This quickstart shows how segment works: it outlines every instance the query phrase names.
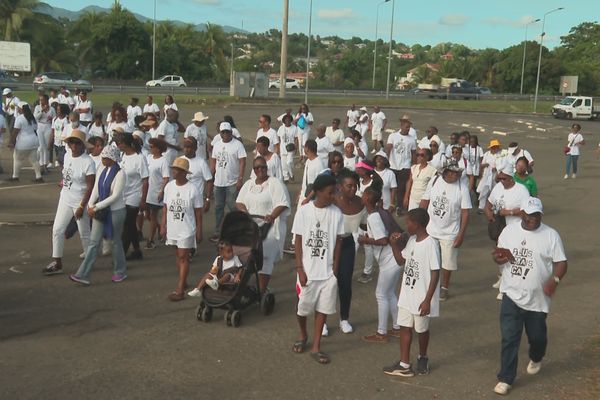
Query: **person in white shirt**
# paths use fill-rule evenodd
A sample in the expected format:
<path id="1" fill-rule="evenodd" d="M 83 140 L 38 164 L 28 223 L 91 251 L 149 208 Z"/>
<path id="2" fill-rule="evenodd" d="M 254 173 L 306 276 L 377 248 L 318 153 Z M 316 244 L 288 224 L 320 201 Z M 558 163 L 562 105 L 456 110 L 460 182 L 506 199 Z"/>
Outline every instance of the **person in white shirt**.
<path id="1" fill-rule="evenodd" d="M 198 191 L 197 187 L 188 181 L 187 177 L 190 173 L 188 160 L 181 157 L 176 159 L 171 167 L 173 180 L 166 185 L 164 193 L 164 205 L 161 224 L 161 236 L 166 238 L 166 244 L 175 247 L 176 262 L 179 273 L 177 287 L 167 298 L 171 301 L 180 301 L 185 299 L 185 289 L 189 272 L 190 254 L 202 240 L 202 196 Z"/>
<path id="2" fill-rule="evenodd" d="M 502 150 L 500 141 L 496 139 L 492 139 L 488 147 L 488 151 L 484 153 L 481 161 L 480 172 L 480 179 L 476 190 L 479 195 L 479 202 L 478 213 L 483 215 L 486 202 L 489 195 L 496 184 L 497 166 L 501 165 L 506 154 Z"/>
<path id="3" fill-rule="evenodd" d="M 126 177 L 124 172 L 118 164 L 119 156 L 119 150 L 112 146 L 107 146 L 102 151 L 101 156 L 103 166 L 97 171 L 94 185 L 88 205 L 87 213 L 92 220 L 92 226 L 89 244 L 85 252 L 85 257 L 76 273 L 69 276 L 72 281 L 85 285 L 90 285 L 90 276 L 92 268 L 97 258 L 103 236 L 112 240 L 113 275 L 111 279 L 115 284 L 124 281 L 127 277 L 127 268 L 124 250 L 120 238 L 122 234 L 126 215 L 124 192 L 126 184 Z"/>
<path id="4" fill-rule="evenodd" d="M 557 231 L 542 223 L 543 207 L 540 199 L 531 197 L 522 204 L 521 223 L 509 224 L 500 235 L 497 247 L 493 253 L 493 259 L 502 268 L 502 276 L 500 291 L 504 294 L 500 311 L 500 328 L 502 339 L 502 346 L 500 371 L 497 376 L 499 382 L 493 390 L 499 394 L 507 394 L 511 387 L 517 374 L 517 361 L 522 334 L 524 326 L 529 344 L 529 362 L 527 368 L 527 374 L 534 375 L 540 371 L 547 346 L 547 331 L 546 320 L 551 306 L 551 298 L 567 272 L 568 265 L 562 241 Z"/>
<path id="5" fill-rule="evenodd" d="M 232 116 L 228 115 L 225 115 L 222 121 L 216 123 L 216 128 L 217 134 L 213 137 L 210 143 L 209 150 L 209 154 L 213 153 L 212 152 L 212 148 L 218 143 L 222 140 L 221 135 L 217 132 L 219 132 L 220 123 L 222 122 L 226 122 L 230 124 L 232 130 L 232 134 L 233 138 L 243 143 L 243 140 L 240 132 L 237 128 L 234 121 Z M 209 137 L 210 140 L 210 134 Z"/>
<path id="6" fill-rule="evenodd" d="M 259 124 L 259 128 L 256 135 L 256 139 L 264 136 L 268 138 L 270 143 L 269 147 L 269 151 L 275 153 L 279 154 L 280 151 L 279 138 L 276 131 L 271 126 L 271 119 L 270 115 L 262 114 L 259 118 L 258 122 Z"/>
<path id="7" fill-rule="evenodd" d="M 256 144 L 257 156 L 260 156 L 264 158 L 267 164 L 267 172 L 268 176 L 273 177 L 279 180 L 283 183 L 284 182 L 283 175 L 283 170 L 281 160 L 277 154 L 269 151 L 270 143 L 268 137 L 264 136 L 258 138 Z M 251 178 L 255 178 L 255 174 L 253 169 L 250 175 Z"/>
<path id="8" fill-rule="evenodd" d="M 292 110 L 291 108 L 287 108 L 284 113 L 278 116 L 277 119 L 278 122 L 283 123 L 283 121 L 286 115 L 289 115 L 292 119 L 293 120 Z"/>
<path id="9" fill-rule="evenodd" d="M 404 208 L 410 210 L 418 208 L 422 197 L 430 180 L 437 175 L 437 168 L 429 164 L 432 157 L 432 153 L 430 149 L 418 148 L 416 152 L 416 157 L 417 163 L 411 167 L 411 171 L 407 186 L 406 192 L 404 198 Z M 434 140 L 432 144 L 436 144 Z"/>
<path id="10" fill-rule="evenodd" d="M 178 134 L 179 130 L 183 131 L 185 130 L 178 121 L 178 112 L 172 109 L 168 109 L 166 113 L 166 118 L 161 122 L 156 130 L 156 137 L 164 139 L 167 143 L 168 149 L 165 155 L 170 165 L 176 157 L 180 148 L 178 145 Z"/>
<path id="11" fill-rule="evenodd" d="M 127 120 L 130 126 L 135 126 L 135 125 L 134 121 L 136 117 L 143 114 L 142 108 L 139 105 L 139 99 L 135 97 L 132 97 L 128 106 L 126 110 L 127 114 Z"/>
<path id="12" fill-rule="evenodd" d="M 452 148 L 456 146 L 459 146 L 459 133 L 455 132 L 452 132 L 449 139 L 449 144 L 446 146 L 444 151 L 447 157 L 450 158 L 451 156 Z"/>
<path id="13" fill-rule="evenodd" d="M 401 120 L 400 126 L 400 130 L 389 135 L 384 151 L 388 154 L 391 169 L 395 173 L 398 186 L 396 203 L 399 212 L 401 212 L 406 191 L 406 185 L 410 176 L 410 169 L 416 158 L 415 156 L 417 147 L 415 139 L 409 135 L 410 126 L 410 122 L 406 120 Z"/>
<path id="14" fill-rule="evenodd" d="M 0 148 L 1 148 L 4 142 L 4 138 L 6 133 L 6 120 L 3 114 L 1 112 L 0 115 Z M 4 169 L 2 168 L 1 161 L 0 162 L 0 174 L 4 173 Z"/>
<path id="15" fill-rule="evenodd" d="M 68 117 L 69 123 L 65 126 L 62 134 L 66 137 L 70 136 L 71 131 L 76 129 L 82 131 L 86 135 L 86 139 L 89 139 L 89 135 L 88 130 L 84 125 L 82 125 L 79 119 L 80 117 L 77 112 L 71 112 Z M 69 151 L 67 148 L 67 152 Z"/>
<path id="16" fill-rule="evenodd" d="M 533 171 L 533 166 L 535 162 L 530 152 L 526 150 L 521 148 L 517 142 L 512 142 L 508 144 L 507 154 L 507 158 L 516 168 L 516 163 L 519 158 L 524 157 L 527 159 L 530 170 L 527 172 L 531 174 Z"/>
<path id="17" fill-rule="evenodd" d="M 308 104 L 302 104 L 299 109 L 298 113 L 294 117 L 293 123 L 297 126 L 298 130 L 298 136 L 299 144 L 301 151 L 303 151 L 305 143 L 309 139 L 312 126 L 314 122 L 313 114 L 309 110 Z M 303 153 L 302 155 L 304 158 L 305 156 Z"/>
<path id="18" fill-rule="evenodd" d="M 68 115 L 69 111 L 68 106 L 64 104 L 58 104 L 57 109 L 57 116 L 53 119 L 51 137 L 52 151 L 49 146 L 49 150 L 54 152 L 56 156 L 54 167 L 62 167 L 64 161 L 64 157 L 66 153 L 65 142 L 62 140 L 66 137 L 62 134 L 69 123 Z"/>
<path id="19" fill-rule="evenodd" d="M 572 130 L 569 134 L 567 138 L 567 144 L 565 149 L 566 161 L 566 167 L 565 171 L 564 179 L 568 179 L 571 171 L 571 165 L 572 167 L 572 173 L 571 178 L 575 179 L 577 172 L 577 163 L 580 153 L 580 146 L 585 145 L 585 141 L 583 136 L 580 131 L 581 131 L 581 124 L 575 123 L 571 126 Z"/>
<path id="20" fill-rule="evenodd" d="M 368 111 L 367 107 L 362 106 L 359 111 L 360 113 L 357 124 L 354 128 L 361 133 L 362 137 L 365 138 L 368 132 L 370 124 L 369 118 Z M 378 150 L 377 151 L 378 142 L 372 139 L 373 145 L 372 154 L 375 154 Z"/>
<path id="21" fill-rule="evenodd" d="M 94 114 L 92 123 L 88 127 L 88 132 L 90 137 L 100 137 L 106 142 L 108 135 L 105 127 L 103 121 L 103 113 L 97 110 Z"/>
<path id="22" fill-rule="evenodd" d="M 374 143 L 374 148 L 382 149 L 384 147 L 383 138 L 383 133 L 385 129 L 387 124 L 387 120 L 385 114 L 381 110 L 379 106 L 374 106 L 374 111 L 371 116 L 370 121 L 370 128 L 372 139 Z"/>
<path id="23" fill-rule="evenodd" d="M 192 137 L 196 140 L 197 144 L 197 150 L 196 155 L 208 162 L 208 132 L 206 122 L 209 118 L 209 116 L 205 116 L 202 112 L 197 112 L 192 119 L 192 123 L 189 125 L 187 127 L 184 134 L 184 138 Z"/>
<path id="24" fill-rule="evenodd" d="M 406 114 L 404 114 L 399 121 L 408 123 L 409 127 L 408 134 L 410 136 L 416 141 L 417 141 L 417 132 L 415 128 L 413 126 L 412 121 L 410 116 Z"/>
<path id="25" fill-rule="evenodd" d="M 9 148 L 13 149 L 13 170 L 12 177 L 7 180 L 11 182 L 18 182 L 21 170 L 25 160 L 29 161 L 35 173 L 35 178 L 34 183 L 43 183 L 41 172 L 41 168 L 38 159 L 37 152 L 39 145 L 39 141 L 36 132 L 37 124 L 34 116 L 29 106 L 26 102 L 20 101 L 17 107 L 18 109 L 8 145 Z"/>
<path id="26" fill-rule="evenodd" d="M 438 134 L 439 133 L 438 128 L 434 126 L 430 126 L 426 131 L 426 136 L 420 139 L 417 144 L 419 148 L 430 149 L 430 145 L 431 141 L 435 141 L 438 145 L 439 152 L 445 153 L 445 145 L 441 139 Z"/>
<path id="27" fill-rule="evenodd" d="M 412 378 L 415 374 L 410 362 L 410 352 L 413 326 L 418 335 L 419 353 L 417 360 L 417 373 L 422 376 L 429 373 L 429 361 L 427 353 L 430 336 L 429 331 L 430 319 L 439 316 L 439 272 L 441 263 L 439 246 L 435 239 L 428 235 L 426 228 L 429 221 L 429 216 L 425 210 L 418 208 L 410 210 L 407 214 L 406 223 L 407 231 L 410 236 L 403 249 L 401 243 L 405 236 L 399 233 L 391 234 L 390 241 L 397 264 L 405 265 L 398 302 L 398 309 L 397 322 L 400 327 L 400 361 L 383 368 L 385 374 Z"/>
<path id="28" fill-rule="evenodd" d="M 346 115 L 344 126 L 348 128 L 351 132 L 355 128 L 358 122 L 358 118 L 360 117 L 360 112 L 356 109 L 356 105 L 352 104 L 349 110 L 347 110 Z"/>
<path id="29" fill-rule="evenodd" d="M 335 150 L 333 145 L 329 138 L 325 134 L 326 130 L 326 126 L 324 124 L 320 124 L 317 128 L 316 132 L 316 136 L 315 140 L 317 144 L 317 154 L 322 160 L 325 165 L 328 163 L 329 155 L 331 152 Z"/>
<path id="30" fill-rule="evenodd" d="M 367 142 L 360 133 L 360 132 L 356 130 L 352 130 L 351 132 L 354 143 L 354 151 L 359 161 L 362 160 L 366 160 L 368 156 L 368 146 Z"/>
<path id="31" fill-rule="evenodd" d="M 165 98 L 162 112 L 163 114 L 163 118 L 167 119 L 166 118 L 167 116 L 167 111 L 170 110 L 178 111 L 178 108 L 174 100 L 174 99 L 171 95 L 167 95 Z"/>
<path id="32" fill-rule="evenodd" d="M 73 99 L 70 94 L 70 91 L 64 87 L 61 87 L 60 90 L 58 97 L 59 104 L 66 104 L 69 108 L 70 112 L 71 110 L 72 112 L 75 105 L 75 103 Z"/>
<path id="33" fill-rule="evenodd" d="M 343 150 L 344 167 L 352 171 L 355 171 L 355 167 L 358 162 L 358 157 L 355 153 L 355 146 L 353 138 L 346 138 L 344 142 L 344 152 Z"/>
<path id="34" fill-rule="evenodd" d="M 335 117 L 332 121 L 332 125 L 326 128 L 325 134 L 329 139 L 333 146 L 336 151 L 343 153 L 344 149 L 343 150 L 345 137 L 343 130 L 340 127 L 340 119 Z"/>
<path id="35" fill-rule="evenodd" d="M 184 153 L 183 157 L 188 160 L 190 173 L 187 177 L 188 181 L 195 185 L 202 198 L 202 206 L 204 213 L 208 212 L 210 207 L 210 199 L 212 198 L 214 181 L 212 173 L 208 164 L 205 160 L 196 155 L 197 143 L 193 137 L 184 138 L 183 147 Z"/>
<path id="36" fill-rule="evenodd" d="M 393 213 L 395 210 L 395 202 L 397 198 L 396 194 L 397 188 L 397 183 L 394 172 L 389 167 L 389 162 L 387 156 L 384 151 L 380 151 L 374 155 L 375 170 L 381 179 L 383 183 L 381 194 L 382 200 L 382 208 Z"/>
<path id="37" fill-rule="evenodd" d="M 65 155 L 64 166 L 62 170 L 62 186 L 52 230 L 52 261 L 43 270 L 44 275 L 52 275 L 62 273 L 62 259 L 64 251 L 65 232 L 72 218 L 75 217 L 84 253 L 87 249 L 90 237 L 90 222 L 87 210 L 87 205 L 92 192 L 95 180 L 95 164 L 89 155 L 85 153 L 85 133 L 75 129 L 65 141 L 71 150 L 69 154 Z"/>
<path id="38" fill-rule="evenodd" d="M 93 118 L 92 115 L 93 106 L 91 100 L 88 99 L 87 91 L 81 91 L 79 95 L 78 101 L 76 105 L 74 106 L 73 111 L 78 113 L 80 117 L 80 121 L 82 125 L 88 128 L 91 123 Z"/>
<path id="39" fill-rule="evenodd" d="M 160 117 L 160 110 L 159 106 L 155 103 L 153 101 L 153 96 L 147 96 L 146 101 L 143 108 L 143 113 L 147 118 L 149 114 L 150 115 L 154 115 L 158 120 Z"/>
<path id="40" fill-rule="evenodd" d="M 38 151 L 39 159 L 39 164 L 43 171 L 47 172 L 48 165 L 50 162 L 50 153 L 52 129 L 52 122 L 56 116 L 54 108 L 50 107 L 48 100 L 49 99 L 47 95 L 44 94 L 39 97 L 39 104 L 34 109 L 34 114 L 37 124 L 37 135 L 39 143 Z"/>
<path id="41" fill-rule="evenodd" d="M 471 135 L 469 139 L 469 145 L 463 148 L 463 155 L 467 161 L 467 166 L 466 173 L 468 177 L 469 181 L 469 187 L 471 191 L 474 191 L 478 180 L 481 174 L 481 162 L 484 154 L 482 149 L 479 145 L 478 141 L 478 137 L 475 135 Z"/>
<path id="42" fill-rule="evenodd" d="M 215 232 L 210 241 L 216 242 L 219 238 L 219 234 L 224 215 L 225 206 L 232 212 L 235 208 L 235 200 L 241 187 L 242 187 L 247 155 L 244 147 L 241 141 L 233 139 L 232 128 L 228 122 L 221 122 L 219 128 L 221 140 L 213 146 L 210 162 L 210 168 L 214 178 L 215 216 L 216 214 L 215 227 Z"/>
<path id="43" fill-rule="evenodd" d="M 442 269 L 442 278 L 440 296 L 440 301 L 445 301 L 448 297 L 448 291 L 451 272 L 458 270 L 458 249 L 463 243 L 469 219 L 469 209 L 471 209 L 471 201 L 468 187 L 459 180 L 463 169 L 454 162 L 450 162 L 444 168 L 440 176 L 431 179 L 420 203 L 420 207 L 428 211 L 430 219 L 427 229 L 428 234 L 440 242 Z"/>
<path id="44" fill-rule="evenodd" d="M 163 207 L 164 189 L 170 178 L 170 168 L 163 154 L 167 147 L 165 141 L 155 138 L 149 139 L 150 153 L 147 157 L 147 161 L 149 174 L 148 187 L 148 192 L 146 200 L 146 217 L 150 222 L 150 230 L 145 249 L 150 250 L 155 248 L 154 238 L 159 228 L 158 213 Z"/>
<path id="45" fill-rule="evenodd" d="M 316 195 L 315 200 L 299 207 L 294 220 L 292 231 L 295 235 L 295 254 L 297 277 L 296 289 L 298 294 L 297 317 L 300 330 L 300 336 L 293 346 L 293 352 L 302 353 L 306 350 L 308 338 L 307 327 L 307 316 L 314 313 L 314 335 L 310 352 L 311 356 L 320 364 L 328 364 L 331 356 L 321 351 L 320 345 L 322 332 L 328 315 L 335 314 L 338 293 L 337 276 L 340 258 L 342 237 L 344 230 L 342 211 L 333 204 L 335 192 L 336 180 L 333 176 L 322 174 L 315 180 L 313 188 Z"/>
<path id="46" fill-rule="evenodd" d="M 57 104 L 59 103 L 57 95 L 57 90 L 55 89 L 51 89 L 50 92 L 49 98 L 49 102 L 50 106 L 52 106 L 56 103 Z"/>
<path id="47" fill-rule="evenodd" d="M 8 131 L 12 131 L 14 125 L 15 119 L 19 114 L 18 105 L 20 103 L 20 99 L 14 95 L 10 88 L 4 88 L 2 94 L 4 97 L 2 104 L 2 110 L 4 114 L 6 121 Z"/>
<path id="48" fill-rule="evenodd" d="M 294 156 L 297 152 L 298 145 L 297 132 L 297 127 L 292 124 L 293 117 L 289 114 L 284 114 L 282 121 L 283 124 L 279 127 L 277 134 L 279 138 L 281 159 L 283 171 L 283 178 L 285 182 L 294 179 Z"/>

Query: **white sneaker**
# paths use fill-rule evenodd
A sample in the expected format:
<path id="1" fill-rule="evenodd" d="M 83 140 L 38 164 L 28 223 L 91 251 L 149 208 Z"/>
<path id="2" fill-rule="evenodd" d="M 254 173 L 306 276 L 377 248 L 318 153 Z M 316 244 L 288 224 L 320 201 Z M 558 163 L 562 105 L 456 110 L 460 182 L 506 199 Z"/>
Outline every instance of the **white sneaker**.
<path id="1" fill-rule="evenodd" d="M 329 331 L 328 330 L 327 324 L 324 324 L 323 326 L 322 333 L 322 337 L 327 337 L 329 335 Z"/>
<path id="2" fill-rule="evenodd" d="M 531 375 L 535 375 L 536 374 L 540 371 L 541 367 L 541 361 L 539 362 L 534 362 L 530 360 L 530 361 L 527 367 L 527 373 Z"/>
<path id="3" fill-rule="evenodd" d="M 503 297 L 503 293 L 499 292 L 496 298 L 497 300 L 502 301 Z"/>
<path id="4" fill-rule="evenodd" d="M 571 177 L 573 179 L 577 178 L 576 177 L 576 175 L 574 172 Z"/>
<path id="5" fill-rule="evenodd" d="M 188 292 L 188 296 L 193 297 L 201 297 L 201 292 L 198 288 L 194 288 L 194 289 Z"/>
<path id="6" fill-rule="evenodd" d="M 52 164 L 51 162 L 47 164 L 46 167 L 47 168 L 49 169 L 53 167 L 53 162 Z"/>
<path id="7" fill-rule="evenodd" d="M 340 322 L 340 328 L 343 334 L 349 334 L 353 332 L 353 328 L 349 323 L 347 320 L 343 320 L 341 321 Z"/>
<path id="8" fill-rule="evenodd" d="M 565 174 L 563 178 L 564 179 L 568 179 L 569 175 L 568 177 L 568 174 Z"/>
<path id="9" fill-rule="evenodd" d="M 371 152 L 371 154 L 375 154 L 377 152 L 376 149 L 373 149 Z"/>
<path id="10" fill-rule="evenodd" d="M 60 167 L 60 163 L 57 161 L 55 161 L 54 166 L 56 167 Z"/>
<path id="11" fill-rule="evenodd" d="M 497 289 L 499 289 L 501 282 L 501 275 L 499 275 L 497 280 L 492 286 L 492 288 Z"/>
<path id="12" fill-rule="evenodd" d="M 80 259 L 84 259 L 85 257 L 86 252 L 84 252 L 80 254 L 79 257 Z"/>
<path id="13" fill-rule="evenodd" d="M 501 395 L 505 395 L 508 394 L 509 390 L 511 389 L 511 385 L 508 384 L 503 382 L 498 382 L 496 386 L 494 387 L 493 391 L 497 394 Z"/>

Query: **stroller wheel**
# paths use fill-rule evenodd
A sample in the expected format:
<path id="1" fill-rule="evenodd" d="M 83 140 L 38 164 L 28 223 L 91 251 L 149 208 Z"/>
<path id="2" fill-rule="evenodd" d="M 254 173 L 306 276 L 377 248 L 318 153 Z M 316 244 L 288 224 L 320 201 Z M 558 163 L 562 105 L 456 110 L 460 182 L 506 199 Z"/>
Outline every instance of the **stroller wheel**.
<path id="1" fill-rule="evenodd" d="M 273 311 L 275 304 L 275 296 L 271 293 L 267 293 L 262 297 L 260 305 L 261 311 L 264 315 L 270 315 Z"/>
<path id="2" fill-rule="evenodd" d="M 224 315 L 224 320 L 227 326 L 231 326 L 232 325 L 231 318 L 232 311 L 228 310 L 227 310 Z"/>
<path id="3" fill-rule="evenodd" d="M 231 314 L 230 320 L 233 327 L 239 327 L 241 323 L 241 312 L 237 310 L 234 310 Z"/>
<path id="4" fill-rule="evenodd" d="M 212 318 L 213 313 L 213 309 L 211 307 L 205 306 L 204 307 L 203 311 L 202 309 L 201 320 L 205 322 L 210 322 Z"/>
<path id="5" fill-rule="evenodd" d="M 203 302 L 201 302 L 196 308 L 196 317 L 198 321 L 203 321 L 203 317 L 202 316 L 203 312 L 206 307 L 205 303 Z"/>

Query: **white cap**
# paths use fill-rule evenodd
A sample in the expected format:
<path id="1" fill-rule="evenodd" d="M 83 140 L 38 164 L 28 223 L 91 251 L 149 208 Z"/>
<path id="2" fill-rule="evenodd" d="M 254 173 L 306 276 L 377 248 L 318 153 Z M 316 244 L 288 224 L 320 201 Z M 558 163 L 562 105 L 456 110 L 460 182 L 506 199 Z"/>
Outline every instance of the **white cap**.
<path id="1" fill-rule="evenodd" d="M 221 122 L 219 128 L 219 132 L 226 131 L 232 132 L 232 128 L 230 124 L 231 123 L 225 122 Z"/>
<path id="2" fill-rule="evenodd" d="M 501 164 L 498 169 L 499 172 L 512 177 L 513 176 L 515 172 L 515 168 L 511 161 L 505 157 L 503 162 Z"/>
<path id="3" fill-rule="evenodd" d="M 358 110 L 363 111 L 367 112 L 368 111 L 367 107 L 364 106 L 362 107 Z"/>
<path id="4" fill-rule="evenodd" d="M 5 96 L 12 93 L 12 90 L 9 88 L 4 88 L 2 94 L 3 95 Z"/>
<path id="5" fill-rule="evenodd" d="M 374 158 L 378 156 L 380 156 L 386 159 L 387 161 L 388 157 L 387 155 L 383 150 L 379 150 L 374 156 Z"/>
<path id="6" fill-rule="evenodd" d="M 511 154 L 511 155 L 517 150 L 518 146 L 513 146 L 515 147 L 508 147 L 508 149 L 507 149 L 509 154 Z"/>
<path id="7" fill-rule="evenodd" d="M 536 197 L 530 197 L 529 199 L 525 200 L 521 206 L 521 210 L 528 214 L 540 213 L 543 214 L 543 207 L 542 203 L 540 199 Z"/>
<path id="8" fill-rule="evenodd" d="M 20 101 L 17 105 L 19 108 L 23 108 L 23 106 L 28 105 L 28 103 L 24 101 Z"/>
<path id="9" fill-rule="evenodd" d="M 346 139 L 345 137 L 344 143 L 344 147 L 348 144 L 353 144 L 354 146 L 354 140 L 352 138 L 348 137 Z"/>

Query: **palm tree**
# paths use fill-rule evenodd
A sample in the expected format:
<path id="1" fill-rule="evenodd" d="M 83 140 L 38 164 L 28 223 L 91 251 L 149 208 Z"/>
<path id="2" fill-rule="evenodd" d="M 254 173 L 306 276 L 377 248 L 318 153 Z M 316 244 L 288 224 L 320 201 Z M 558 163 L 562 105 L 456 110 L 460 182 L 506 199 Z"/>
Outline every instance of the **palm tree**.
<path id="1" fill-rule="evenodd" d="M 9 41 L 19 39 L 21 28 L 24 20 L 33 14 L 33 9 L 40 3 L 36 0 L 2 0 L 0 3 L 0 24 L 5 28 L 4 40 Z"/>

